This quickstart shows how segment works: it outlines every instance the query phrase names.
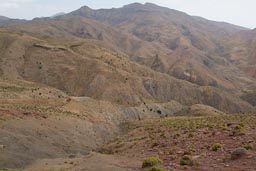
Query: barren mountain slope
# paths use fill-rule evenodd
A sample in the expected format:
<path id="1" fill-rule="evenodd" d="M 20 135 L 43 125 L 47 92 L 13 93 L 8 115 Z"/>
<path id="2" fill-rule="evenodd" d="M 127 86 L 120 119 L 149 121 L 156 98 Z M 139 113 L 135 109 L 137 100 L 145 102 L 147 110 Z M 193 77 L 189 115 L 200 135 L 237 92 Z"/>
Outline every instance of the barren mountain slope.
<path id="1" fill-rule="evenodd" d="M 256 32 L 255 30 L 251 30 L 249 31 L 242 31 L 238 33 L 227 39 L 228 45 L 229 45 L 225 53 L 225 56 L 240 69 L 245 73 L 255 79 L 256 79 L 256 50 L 255 52 L 256 44 Z M 254 105 L 256 105 L 256 96 L 255 85 L 255 81 L 246 85 L 246 86 L 243 90 L 243 95 L 240 97 L 245 100 Z"/>
<path id="2" fill-rule="evenodd" d="M 256 78 L 256 68 L 255 70 L 256 58 L 255 50 L 256 44 L 256 30 L 252 30 L 248 31 L 242 31 L 237 34 L 236 34 L 231 38 L 227 40 L 231 41 L 229 43 L 229 51 L 227 51 L 227 54 L 232 61 L 234 63 L 238 65 L 242 70 L 250 75 L 255 78 Z"/>
<path id="3" fill-rule="evenodd" d="M 64 91 L 70 95 L 79 96 L 87 96 L 130 106 L 138 105 L 144 102 L 167 102 L 174 100 L 184 105 L 190 105 L 200 103 L 206 104 L 214 107 L 220 110 L 231 112 L 236 112 L 245 111 L 249 112 L 255 110 L 250 104 L 243 101 L 231 94 L 220 89 L 212 87 L 201 87 L 188 82 L 176 79 L 168 75 L 161 73 L 155 71 L 130 60 L 128 56 L 119 51 L 108 50 L 106 45 L 101 40 L 77 38 L 69 35 L 69 32 L 57 29 L 55 36 L 44 38 L 41 32 L 24 33 L 24 31 L 14 31 L 12 27 L 11 31 L 1 30 L 2 53 L 1 66 L 3 77 L 11 79 L 19 78 L 49 85 Z M 43 21 L 41 25 L 36 27 L 29 27 L 37 30 L 40 26 L 41 30 L 52 28 L 55 29 L 54 25 L 50 27 Z M 67 36 L 66 41 L 62 42 L 66 38 L 60 39 L 57 34 Z M 91 33 L 89 29 L 85 27 L 87 32 Z M 52 20 L 48 21 L 53 24 Z M 59 26 L 57 21 L 56 27 Z M 26 28 L 26 32 L 30 31 Z M 24 29 L 22 24 L 21 28 Z"/>

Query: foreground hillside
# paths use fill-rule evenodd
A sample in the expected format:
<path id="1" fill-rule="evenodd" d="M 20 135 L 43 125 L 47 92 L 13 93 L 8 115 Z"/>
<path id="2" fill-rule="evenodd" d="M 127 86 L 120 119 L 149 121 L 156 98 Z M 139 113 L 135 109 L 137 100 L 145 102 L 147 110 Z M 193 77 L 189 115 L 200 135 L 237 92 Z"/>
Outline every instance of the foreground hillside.
<path id="1" fill-rule="evenodd" d="M 210 170 L 237 171 L 245 170 L 248 171 L 254 171 L 256 167 L 255 163 L 256 155 L 255 148 L 256 136 L 255 131 L 256 119 L 255 115 L 227 115 L 223 114 L 218 116 L 188 117 L 184 117 L 161 119 L 152 119 L 144 121 L 140 121 L 126 125 L 125 129 L 129 129 L 128 133 L 121 136 L 107 145 L 98 153 L 91 153 L 85 156 L 71 156 L 68 158 L 60 158 L 52 160 L 40 160 L 23 170 L 27 171 L 39 170 L 44 171 L 59 171 L 63 170 L 78 171 L 86 170 L 94 171 L 101 170 L 106 171 L 110 170 L 119 171 L 147 171 L 151 169 L 145 165 L 146 161 L 160 161 L 155 167 L 167 170 L 193 170 L 212 171 Z"/>
<path id="2" fill-rule="evenodd" d="M 108 102 L 104 101 L 96 101 L 90 98 L 80 98 L 70 97 L 58 90 L 29 82 L 7 82 L 3 80 L 0 83 L 0 129 L 0 148 L 1 152 L 0 157 L 0 167 L 21 168 L 39 159 L 46 158 L 52 158 L 65 157 L 71 155 L 82 154 L 86 154 L 91 151 L 96 150 L 115 136 L 119 134 L 119 125 L 125 120 L 125 116 L 119 112 L 119 107 Z"/>
<path id="3" fill-rule="evenodd" d="M 106 152 L 132 158 L 137 158 L 141 160 L 148 157 L 158 157 L 163 160 L 162 167 L 171 170 L 224 170 L 238 171 L 242 170 L 251 171 L 256 169 L 255 161 L 256 157 L 256 153 L 254 148 L 256 139 L 255 129 L 256 115 L 217 115 L 219 116 L 197 117 L 192 118 L 184 117 L 161 119 L 154 119 L 138 123 L 133 125 L 133 129 L 126 135 L 119 138 L 115 141 L 106 146 Z M 240 149 L 240 152 L 237 148 L 246 148 L 247 150 Z"/>

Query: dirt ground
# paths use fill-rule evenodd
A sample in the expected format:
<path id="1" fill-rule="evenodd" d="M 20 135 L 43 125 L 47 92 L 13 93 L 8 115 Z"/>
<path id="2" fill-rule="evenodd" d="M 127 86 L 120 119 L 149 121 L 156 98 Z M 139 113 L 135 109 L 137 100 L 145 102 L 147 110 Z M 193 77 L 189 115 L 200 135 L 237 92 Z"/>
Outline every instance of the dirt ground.
<path id="1" fill-rule="evenodd" d="M 180 170 L 203 171 L 256 171 L 256 149 L 255 151 L 256 143 L 256 115 L 225 115 L 223 116 L 192 118 L 180 118 L 160 119 L 141 122 L 134 125 L 135 128 L 125 136 L 120 137 L 115 141 L 111 143 L 103 149 L 106 153 L 115 154 L 132 158 L 137 158 L 143 162 L 143 158 L 158 156 L 164 161 L 164 166 L 167 170 L 176 171 Z M 247 150 L 244 156 L 236 160 L 231 160 L 231 154 L 236 148 L 250 146 L 252 149 Z M 188 155 L 193 158 L 194 164 L 192 165 L 181 165 L 180 162 L 183 155 Z M 216 142 L 222 145 L 222 147 L 216 151 L 211 150 Z"/>
<path id="2" fill-rule="evenodd" d="M 41 171 L 138 171 L 140 170 L 141 162 L 125 157 L 109 155 L 102 154 L 96 153 L 90 153 L 89 155 L 81 157 L 75 158 L 54 159 L 52 160 L 47 159 L 38 161 L 32 165 L 21 171 L 36 171 L 34 170 Z"/>

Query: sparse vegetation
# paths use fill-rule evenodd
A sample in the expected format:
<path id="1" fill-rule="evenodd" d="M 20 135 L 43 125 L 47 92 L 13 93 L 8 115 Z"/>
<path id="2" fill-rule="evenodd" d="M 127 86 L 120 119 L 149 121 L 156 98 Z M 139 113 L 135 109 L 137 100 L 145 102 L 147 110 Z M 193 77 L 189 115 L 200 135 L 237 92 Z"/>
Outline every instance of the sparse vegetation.
<path id="1" fill-rule="evenodd" d="M 142 168 L 150 167 L 155 166 L 159 164 L 162 164 L 164 162 L 158 157 L 147 157 L 149 158 L 145 158 L 142 165 Z"/>
<path id="2" fill-rule="evenodd" d="M 234 129 L 247 131 L 250 130 L 255 129 L 256 117 L 255 115 L 245 114 L 241 114 L 227 115 L 223 114 L 223 115 L 214 116 L 192 117 L 176 117 L 156 119 L 150 119 L 136 123 L 133 126 L 137 131 L 127 137 L 128 138 L 127 143 L 132 141 L 131 136 L 135 136 L 137 134 L 146 136 L 145 138 L 138 141 L 136 146 L 132 147 L 136 149 L 139 147 L 141 151 L 148 151 L 144 154 L 156 155 L 173 163 L 179 162 L 179 169 L 186 168 L 190 166 L 200 166 L 200 162 L 204 162 L 205 158 L 200 158 L 201 154 L 207 154 L 212 152 L 210 151 L 217 151 L 223 147 L 225 143 L 225 150 L 222 150 L 221 153 L 215 153 L 206 160 L 216 160 L 212 157 L 218 154 L 221 160 L 225 161 L 229 159 L 229 155 L 228 151 L 232 151 L 232 145 L 234 137 L 230 136 L 230 134 Z M 251 148 L 250 144 L 254 143 L 253 138 L 247 135 L 245 136 L 247 143 L 244 147 L 249 149 Z M 202 140 L 202 144 L 195 145 L 195 142 Z M 213 140 L 218 143 L 211 144 Z M 186 143 L 179 143 L 182 142 L 186 141 Z M 179 158 L 180 154 L 183 156 Z M 145 148 L 151 149 L 147 150 Z"/>
<path id="3" fill-rule="evenodd" d="M 189 150 L 191 152 L 196 152 L 196 149 L 194 147 L 190 147 Z"/>
<path id="4" fill-rule="evenodd" d="M 0 171 L 10 171 L 8 169 L 4 168 L 0 168 Z"/>
<path id="5" fill-rule="evenodd" d="M 251 144 L 245 144 L 243 147 L 247 150 L 252 150 L 253 149 L 253 145 Z"/>
<path id="6" fill-rule="evenodd" d="M 190 166 L 194 165 L 194 162 L 192 156 L 188 155 L 186 155 L 182 156 L 182 158 L 180 160 L 180 165 L 184 165 L 182 166 L 186 165 L 189 165 Z"/>
<path id="7" fill-rule="evenodd" d="M 226 127 L 227 123 L 237 122 L 241 123 L 234 127 L 231 131 L 235 130 L 238 132 L 242 132 L 245 128 L 246 127 L 250 126 L 254 127 L 254 125 L 253 125 L 256 121 L 256 119 L 255 115 L 244 115 L 234 114 L 232 115 L 211 116 L 203 117 L 195 117 L 192 119 L 188 117 L 170 118 L 164 119 L 161 121 L 161 125 L 164 126 L 168 127 L 171 131 L 178 131 L 181 129 L 183 130 L 187 130 L 188 133 L 195 132 L 200 129 L 204 128 L 222 130 L 227 130 L 228 128 Z"/>
<path id="8" fill-rule="evenodd" d="M 153 148 L 159 146 L 159 143 L 158 142 L 154 142 L 151 147 Z"/>
<path id="9" fill-rule="evenodd" d="M 15 107 L 18 109 L 32 111 L 43 113 L 59 113 L 69 115 L 76 115 L 78 114 L 68 111 L 62 110 L 57 108 L 51 107 L 47 107 L 31 106 L 19 106 L 21 105 Z"/>
<path id="10" fill-rule="evenodd" d="M 23 87 L 13 86 L 1 86 L 0 88 L 0 92 L 16 92 L 17 93 L 22 92 L 26 90 L 27 89 Z"/>
<path id="11" fill-rule="evenodd" d="M 170 158 L 171 162 L 172 161 L 176 159 L 178 157 L 176 155 L 172 155 L 171 153 Z"/>
<path id="12" fill-rule="evenodd" d="M 165 169 L 160 167 L 154 166 L 152 167 L 147 171 L 167 171 Z"/>
<path id="13" fill-rule="evenodd" d="M 222 144 L 218 143 L 216 143 L 212 145 L 212 151 L 216 151 L 221 148 L 222 148 Z"/>
<path id="14" fill-rule="evenodd" d="M 244 124 L 241 124 L 241 123 L 237 125 L 236 124 L 232 131 L 232 134 L 230 134 L 236 136 L 243 135 L 244 135 Z"/>
<path id="15" fill-rule="evenodd" d="M 161 110 L 157 110 L 157 112 L 160 116 L 162 113 L 162 111 Z"/>

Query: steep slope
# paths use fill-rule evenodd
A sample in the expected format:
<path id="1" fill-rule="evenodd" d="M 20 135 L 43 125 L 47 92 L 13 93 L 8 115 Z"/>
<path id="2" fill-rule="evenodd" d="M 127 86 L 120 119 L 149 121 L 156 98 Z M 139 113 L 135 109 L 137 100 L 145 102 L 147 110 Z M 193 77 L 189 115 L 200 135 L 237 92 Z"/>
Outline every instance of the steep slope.
<path id="1" fill-rule="evenodd" d="M 250 31 L 242 31 L 237 34 L 234 35 L 230 38 L 226 40 L 229 42 L 229 46 L 226 51 L 225 56 L 231 60 L 235 65 L 248 75 L 255 79 L 256 79 L 256 66 L 255 68 L 256 62 L 256 50 L 255 52 L 256 44 L 256 33 L 255 29 Z M 240 97 L 253 105 L 256 105 L 256 93 L 255 89 L 256 85 L 255 81 L 247 85 L 246 86 L 243 90 L 244 94 Z"/>
<path id="2" fill-rule="evenodd" d="M 256 29 L 249 31 L 242 31 L 235 35 L 231 38 L 229 39 L 230 43 L 229 50 L 231 50 L 227 52 L 227 55 L 229 55 L 229 58 L 245 72 L 249 74 L 251 76 L 255 78 L 256 78 L 256 71 L 254 65 L 255 67 L 256 61 L 256 56 L 255 52 L 256 42 Z"/>
<path id="3" fill-rule="evenodd" d="M 119 112 L 119 106 L 110 103 L 105 101 L 96 101 L 90 98 L 77 98 L 68 96 L 59 90 L 41 84 L 18 80 L 4 80 L 0 79 L 0 148 L 1 152 L 0 157 L 0 164 L 1 168 L 22 168 L 38 159 L 47 158 L 66 157 L 71 155 L 75 156 L 79 154 L 86 154 L 92 151 L 96 151 L 104 144 L 120 133 L 119 125 L 124 122 L 125 116 Z"/>

